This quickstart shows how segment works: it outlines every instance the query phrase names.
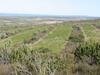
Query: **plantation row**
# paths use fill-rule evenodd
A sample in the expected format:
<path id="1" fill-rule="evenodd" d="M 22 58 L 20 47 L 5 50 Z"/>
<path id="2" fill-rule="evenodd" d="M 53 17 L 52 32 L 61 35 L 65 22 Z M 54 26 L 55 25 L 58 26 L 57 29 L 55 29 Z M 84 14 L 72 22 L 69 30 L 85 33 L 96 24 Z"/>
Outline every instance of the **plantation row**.
<path id="1" fill-rule="evenodd" d="M 31 26 L 1 26 L 0 29 L 0 40 L 4 39 L 19 33 L 24 31 L 29 30 L 33 27 Z"/>
<path id="2" fill-rule="evenodd" d="M 95 27 L 96 26 L 90 25 L 85 25 L 83 26 L 82 27 L 82 28 L 85 34 L 88 39 L 93 39 L 97 40 L 95 39 L 100 40 L 99 36 L 100 38 L 100 30 Z"/>
<path id="3" fill-rule="evenodd" d="M 74 53 L 74 57 L 75 61 L 74 59 L 75 67 L 74 67 L 76 75 L 99 75 L 100 73 L 100 31 L 96 26 L 96 24 L 85 24 L 87 25 L 83 25 L 81 26 L 80 24 L 81 28 L 81 29 L 85 38 L 83 39 L 86 39 L 82 42 L 75 48 Z"/>
<path id="4" fill-rule="evenodd" d="M 23 42 L 31 37 L 36 36 L 34 34 L 39 31 L 43 30 L 47 30 L 51 27 L 47 26 L 34 26 L 29 30 L 27 30 L 19 33 L 15 35 L 9 37 L 5 39 L 2 39 L 0 42 L 0 47 L 2 47 L 8 42 L 11 44 L 9 45 L 14 45 L 18 43 Z"/>
<path id="5" fill-rule="evenodd" d="M 70 25 L 63 24 L 65 25 L 60 25 L 56 26 L 54 30 L 48 33 L 48 35 L 42 40 L 36 44 L 34 45 L 33 43 L 33 48 L 37 50 L 40 49 L 48 50 L 49 52 L 49 50 L 55 53 L 58 53 L 63 47 L 64 49 L 64 43 L 65 45 L 66 41 L 68 41 L 70 35 L 72 30 L 72 26 Z"/>

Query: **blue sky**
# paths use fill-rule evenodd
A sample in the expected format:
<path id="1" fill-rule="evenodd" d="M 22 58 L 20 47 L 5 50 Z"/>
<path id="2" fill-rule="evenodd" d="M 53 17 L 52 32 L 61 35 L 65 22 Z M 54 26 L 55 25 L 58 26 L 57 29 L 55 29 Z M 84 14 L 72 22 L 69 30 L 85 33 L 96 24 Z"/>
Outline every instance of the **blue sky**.
<path id="1" fill-rule="evenodd" d="M 71 15 L 79 15 L 94 16 L 100 16 L 100 0 L 0 0 L 0 13 L 17 13 L 32 14 L 39 14 L 43 15 L 41 14 L 46 15 L 44 14 L 49 15 L 68 15 L 66 16 Z"/>

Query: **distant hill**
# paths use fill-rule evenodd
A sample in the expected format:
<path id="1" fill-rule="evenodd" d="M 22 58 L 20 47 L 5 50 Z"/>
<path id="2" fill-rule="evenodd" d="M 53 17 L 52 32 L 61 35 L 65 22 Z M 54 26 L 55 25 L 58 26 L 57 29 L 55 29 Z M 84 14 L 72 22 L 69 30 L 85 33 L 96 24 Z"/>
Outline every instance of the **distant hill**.
<path id="1" fill-rule="evenodd" d="M 9 13 L 0 13 L 0 16 L 7 16 L 5 17 L 9 16 L 7 17 L 11 16 L 15 16 L 26 17 L 33 17 L 42 18 L 49 19 L 53 20 L 51 19 L 64 20 L 74 20 L 87 19 L 98 19 L 99 18 L 100 20 L 100 17 L 96 17 L 86 16 L 65 16 L 51 15 L 47 15 L 33 14 L 23 14 Z"/>

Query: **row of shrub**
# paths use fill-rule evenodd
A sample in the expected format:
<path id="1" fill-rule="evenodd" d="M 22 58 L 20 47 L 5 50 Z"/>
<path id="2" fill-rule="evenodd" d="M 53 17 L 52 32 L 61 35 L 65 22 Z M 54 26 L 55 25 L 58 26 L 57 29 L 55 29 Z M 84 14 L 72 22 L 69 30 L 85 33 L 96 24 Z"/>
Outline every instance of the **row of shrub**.
<path id="1" fill-rule="evenodd" d="M 67 67 L 66 61 L 62 59 L 62 58 L 57 55 L 52 53 L 49 49 L 45 48 L 41 48 L 37 50 L 34 50 L 29 48 L 24 44 L 20 46 L 20 47 L 16 49 L 10 48 L 10 47 L 9 43 L 7 43 L 4 48 L 0 49 L 0 64 L 14 64 L 16 65 L 13 65 L 14 69 L 13 75 L 59 75 L 56 73 L 62 72 L 66 73 L 62 75 L 66 75 Z"/>
<path id="2" fill-rule="evenodd" d="M 74 54 L 78 61 L 79 60 L 80 60 L 88 62 L 90 64 L 100 64 L 100 42 L 93 40 L 89 40 L 89 41 L 82 43 L 77 47 Z"/>
<path id="3" fill-rule="evenodd" d="M 73 28 L 72 32 L 69 38 L 70 41 L 75 42 L 83 42 L 84 41 L 84 37 L 83 33 L 80 28 L 79 26 L 74 25 Z"/>

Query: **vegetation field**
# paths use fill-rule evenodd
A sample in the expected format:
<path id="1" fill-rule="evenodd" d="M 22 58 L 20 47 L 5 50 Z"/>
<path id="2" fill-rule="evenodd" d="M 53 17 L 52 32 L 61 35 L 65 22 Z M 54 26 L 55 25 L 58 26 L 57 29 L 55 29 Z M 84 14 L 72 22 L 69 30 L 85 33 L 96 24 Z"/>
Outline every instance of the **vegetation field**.
<path id="1" fill-rule="evenodd" d="M 27 39 L 36 35 L 34 35 L 35 32 L 47 29 L 49 28 L 46 26 L 41 26 L 43 27 L 39 26 L 35 26 L 35 27 L 30 28 L 32 29 L 26 30 L 24 31 L 12 36 L 7 38 L 0 41 L 0 46 L 4 45 L 8 42 L 9 42 L 13 45 L 17 43 L 22 42 Z"/>
<path id="2" fill-rule="evenodd" d="M 37 44 L 33 45 L 34 50 L 36 48 L 37 49 L 41 48 L 45 49 L 50 50 L 56 53 L 60 51 L 59 50 L 63 49 L 64 48 L 64 44 L 67 42 L 69 37 L 72 30 L 72 26 L 70 25 L 69 25 L 63 24 L 65 25 L 60 25 L 56 26 L 54 30 L 48 33 L 48 35 L 39 42 Z"/>
<path id="3" fill-rule="evenodd" d="M 50 24 L 47 23 L 38 23 L 38 25 L 33 25 L 33 22 L 29 21 L 28 23 L 27 20 L 25 22 L 23 21 L 17 23 L 17 19 L 15 25 L 13 25 L 15 21 L 16 20 L 10 19 L 14 22 L 8 23 L 8 20 L 7 23 L 6 23 L 2 21 L 2 24 L 4 25 L 0 25 L 0 75 L 100 75 L 100 24 L 100 20 L 88 20 L 72 21 L 54 22 L 53 20 L 53 24 L 49 23 Z M 45 21 L 43 20 L 40 20 L 40 22 L 43 21 L 43 22 Z M 47 22 L 49 21 L 47 20 L 45 20 Z"/>
<path id="4" fill-rule="evenodd" d="M 90 25 L 86 25 L 82 26 L 83 30 L 85 33 L 88 39 L 89 38 L 90 40 L 90 38 L 94 39 L 92 38 L 96 39 L 100 39 L 100 30 L 95 27 L 96 26 Z"/>

